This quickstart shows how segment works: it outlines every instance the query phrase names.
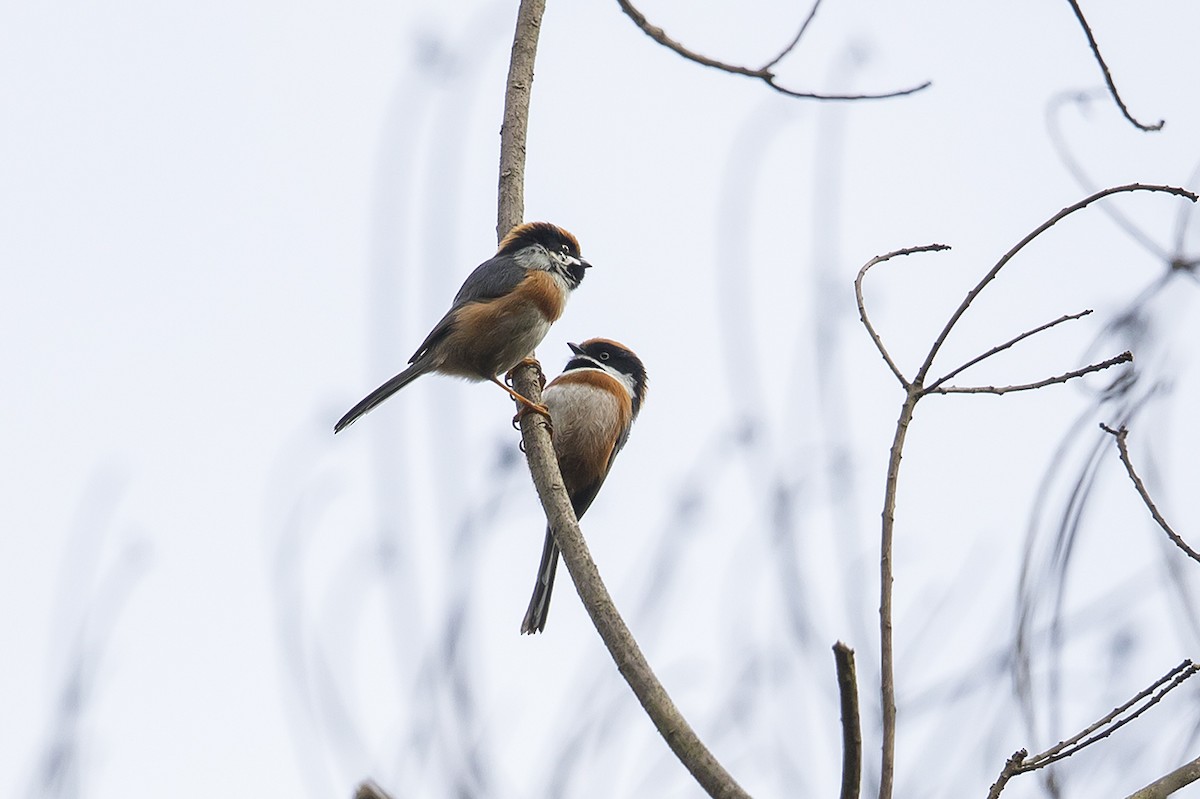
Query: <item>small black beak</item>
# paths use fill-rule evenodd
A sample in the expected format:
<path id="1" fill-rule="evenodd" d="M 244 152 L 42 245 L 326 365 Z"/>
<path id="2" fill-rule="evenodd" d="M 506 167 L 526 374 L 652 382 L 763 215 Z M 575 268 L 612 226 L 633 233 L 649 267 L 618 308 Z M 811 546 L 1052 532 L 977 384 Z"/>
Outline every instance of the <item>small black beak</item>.
<path id="1" fill-rule="evenodd" d="M 577 344 L 568 342 L 568 345 L 574 354 L 579 355 L 583 355 L 585 350 Z"/>
<path id="2" fill-rule="evenodd" d="M 579 263 L 584 269 L 588 269 L 592 267 L 591 263 L 581 257 L 578 259 Z"/>

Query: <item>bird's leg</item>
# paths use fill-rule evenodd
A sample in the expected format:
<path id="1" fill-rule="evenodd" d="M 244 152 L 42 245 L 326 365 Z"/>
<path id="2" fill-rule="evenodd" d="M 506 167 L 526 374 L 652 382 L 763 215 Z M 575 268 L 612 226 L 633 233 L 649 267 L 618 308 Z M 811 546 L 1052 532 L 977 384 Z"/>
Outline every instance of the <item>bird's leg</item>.
<path id="1" fill-rule="evenodd" d="M 548 408 L 544 405 L 532 401 L 507 386 L 493 375 L 489 379 L 504 390 L 516 401 L 523 406 L 517 416 L 520 416 L 527 412 L 535 412 L 546 417 L 547 421 L 551 418 Z"/>
<path id="2" fill-rule="evenodd" d="M 511 387 L 513 384 L 513 375 L 515 370 L 523 366 L 530 366 L 536 369 L 541 390 L 546 387 L 546 378 L 537 359 L 532 356 L 527 356 L 505 374 L 505 383 Z"/>

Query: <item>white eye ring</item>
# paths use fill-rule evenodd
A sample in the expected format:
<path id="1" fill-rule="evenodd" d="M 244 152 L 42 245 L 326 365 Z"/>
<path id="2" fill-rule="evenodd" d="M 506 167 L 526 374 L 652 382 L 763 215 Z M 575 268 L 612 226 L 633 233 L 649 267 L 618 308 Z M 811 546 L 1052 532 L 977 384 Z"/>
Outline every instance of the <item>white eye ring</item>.
<path id="1" fill-rule="evenodd" d="M 607 352 L 602 352 L 599 356 L 601 360 L 607 360 L 610 358 L 610 354 Z"/>

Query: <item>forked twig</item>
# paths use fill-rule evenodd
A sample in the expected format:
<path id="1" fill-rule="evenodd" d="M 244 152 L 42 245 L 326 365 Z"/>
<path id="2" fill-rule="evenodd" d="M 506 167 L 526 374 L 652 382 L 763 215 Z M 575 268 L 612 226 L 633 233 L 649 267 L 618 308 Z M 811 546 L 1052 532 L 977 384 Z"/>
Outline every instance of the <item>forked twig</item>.
<path id="1" fill-rule="evenodd" d="M 816 9 L 815 5 L 793 41 L 777 56 L 762 67 L 754 68 L 726 63 L 703 55 L 694 51 L 667 35 L 663 29 L 654 25 L 628 0 L 616 0 L 624 13 L 650 38 L 688 60 L 729 73 L 759 79 L 776 91 L 792 97 L 819 100 L 852 100 L 885 99 L 913 94 L 930 86 L 932 82 L 926 81 L 910 88 L 875 94 L 828 94 L 793 90 L 780 85 L 772 68 L 794 49 L 815 15 Z"/>
<path id="2" fill-rule="evenodd" d="M 1163 530 L 1174 544 L 1193 560 L 1200 562 L 1200 554 L 1190 547 L 1180 535 L 1176 533 L 1156 506 L 1145 485 L 1133 466 L 1127 445 L 1128 430 L 1124 425 L 1115 430 L 1104 423 L 1100 423 L 1100 428 L 1115 437 L 1120 458 L 1132 482 L 1155 521 Z"/>
<path id="3" fill-rule="evenodd" d="M 1026 749 L 1019 750 L 1008 760 L 988 794 L 988 799 L 997 799 L 1008 781 L 1014 776 L 1039 769 L 1066 758 L 1091 745 L 1106 738 L 1122 727 L 1140 716 L 1163 699 L 1166 695 L 1200 670 L 1191 660 L 1186 660 L 1128 701 L 1075 735 L 1032 757 L 1028 756 Z M 1125 714 L 1143 701 L 1142 705 L 1129 714 Z"/>
<path id="4" fill-rule="evenodd" d="M 1160 120 L 1152 125 L 1147 125 L 1139 121 L 1132 116 L 1117 89 L 1108 66 L 1101 54 L 1095 37 L 1079 5 L 1078 0 L 1068 0 L 1087 38 L 1090 47 L 1101 69 L 1109 91 L 1125 118 L 1136 127 L 1143 131 L 1150 132 L 1161 130 L 1166 120 Z"/>

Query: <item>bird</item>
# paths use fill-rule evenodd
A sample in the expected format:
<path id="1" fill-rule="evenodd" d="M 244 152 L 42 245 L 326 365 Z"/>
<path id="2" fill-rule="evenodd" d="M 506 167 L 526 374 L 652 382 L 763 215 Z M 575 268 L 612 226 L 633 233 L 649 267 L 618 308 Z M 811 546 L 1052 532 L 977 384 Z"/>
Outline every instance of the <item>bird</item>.
<path id="1" fill-rule="evenodd" d="M 430 372 L 496 384 L 529 409 L 546 415 L 546 408 L 527 399 L 497 379 L 497 375 L 508 372 L 531 353 L 562 314 L 568 297 L 580 284 L 591 264 L 582 257 L 577 238 L 565 229 L 549 222 L 526 222 L 512 229 L 501 241 L 497 253 L 474 270 L 463 283 L 450 308 L 409 359 L 409 366 L 370 393 L 343 415 L 333 428 L 337 434 L 415 379 Z"/>
<path id="2" fill-rule="evenodd" d="M 565 487 L 577 518 L 581 518 L 595 499 L 617 456 L 628 440 L 632 426 L 642 407 L 647 391 L 647 374 L 643 363 L 633 351 L 618 342 L 603 338 L 592 338 L 580 344 L 569 343 L 572 355 L 562 372 L 544 388 L 542 400 L 548 409 L 553 443 Z M 548 526 L 534 590 L 521 627 L 522 635 L 544 631 L 560 550 Z"/>

